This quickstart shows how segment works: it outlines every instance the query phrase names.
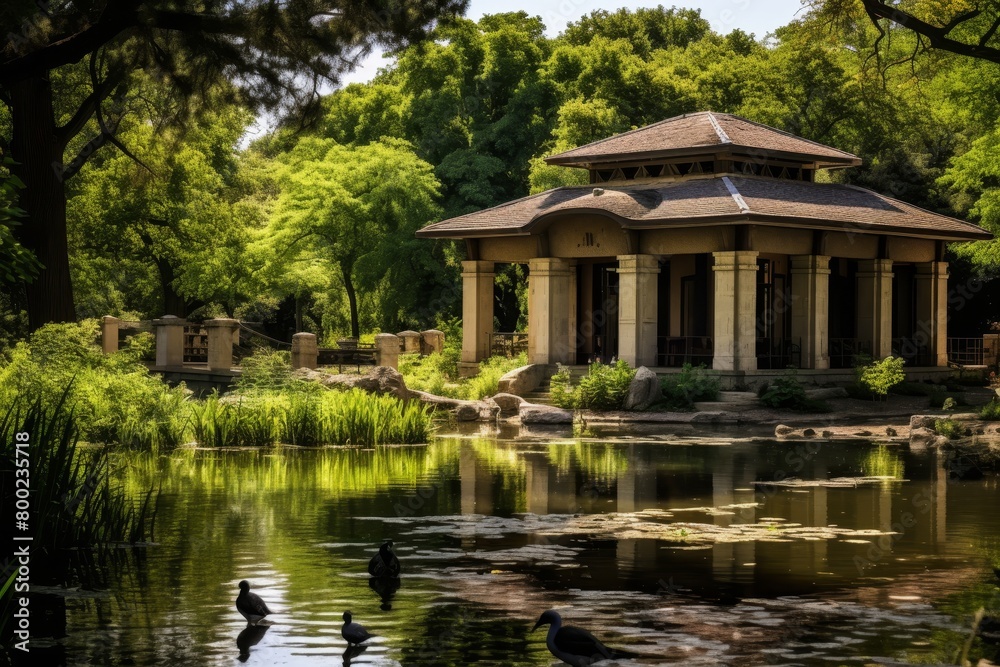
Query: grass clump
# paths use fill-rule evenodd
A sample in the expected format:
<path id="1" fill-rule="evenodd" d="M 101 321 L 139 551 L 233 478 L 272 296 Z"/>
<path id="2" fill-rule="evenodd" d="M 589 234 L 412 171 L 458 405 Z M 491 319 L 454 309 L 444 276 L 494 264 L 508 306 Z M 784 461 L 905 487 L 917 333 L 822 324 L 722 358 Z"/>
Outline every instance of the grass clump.
<path id="1" fill-rule="evenodd" d="M 935 422 L 935 432 L 939 435 L 945 436 L 949 439 L 957 439 L 965 436 L 966 428 L 962 423 L 952 419 L 937 419 Z"/>
<path id="2" fill-rule="evenodd" d="M 824 402 L 808 398 L 804 388 L 798 380 L 795 369 L 788 369 L 783 375 L 777 378 L 771 383 L 763 387 L 759 397 L 760 402 L 763 406 L 774 409 L 786 409 L 807 412 L 826 412 L 830 409 Z"/>
<path id="3" fill-rule="evenodd" d="M 192 428 L 195 439 L 201 446 L 218 447 L 268 446 L 279 442 L 298 446 L 347 445 L 370 447 L 381 444 L 410 444 L 426 442 L 431 434 L 431 418 L 429 409 L 416 401 L 403 401 L 391 396 L 379 396 L 356 389 L 344 392 L 323 389 L 309 391 L 289 390 L 220 397 L 214 395 L 193 407 Z"/>
<path id="4" fill-rule="evenodd" d="M 981 420 L 992 421 L 996 421 L 1000 420 L 1000 400 L 994 398 L 980 409 L 979 413 L 979 417 Z"/>
<path id="5" fill-rule="evenodd" d="M 721 386 L 719 379 L 709 374 L 704 364 L 694 368 L 691 364 L 684 364 L 680 373 L 667 376 L 661 379 L 661 388 L 667 409 L 686 410 L 691 408 L 695 402 L 712 401 L 718 400 Z"/>
<path id="6" fill-rule="evenodd" d="M 623 409 L 630 385 L 637 371 L 620 359 L 617 363 L 607 365 L 600 362 L 591 365 L 587 375 L 582 378 L 578 386 L 573 387 L 569 370 L 560 366 L 558 372 L 550 379 L 550 391 L 553 403 L 560 407 L 571 409 L 616 410 Z"/>

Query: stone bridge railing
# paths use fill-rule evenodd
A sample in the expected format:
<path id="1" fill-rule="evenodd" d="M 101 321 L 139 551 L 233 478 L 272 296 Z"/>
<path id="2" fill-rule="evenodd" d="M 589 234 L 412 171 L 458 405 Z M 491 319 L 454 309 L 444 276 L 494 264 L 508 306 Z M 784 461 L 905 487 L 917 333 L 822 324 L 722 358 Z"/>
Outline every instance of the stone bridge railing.
<path id="1" fill-rule="evenodd" d="M 219 318 L 207 320 L 200 325 L 205 334 L 197 334 L 199 350 L 208 349 L 205 363 L 186 364 L 190 367 L 206 368 L 210 371 L 231 371 L 234 366 L 234 346 L 239 345 L 240 323 L 237 319 Z M 443 351 L 444 333 L 438 330 L 406 331 L 397 334 L 376 334 L 374 346 L 374 365 L 397 368 L 399 355 L 403 353 L 417 353 L 425 355 Z M 185 367 L 185 328 L 192 326 L 185 319 L 168 315 L 151 321 L 156 342 L 155 369 L 160 370 L 180 369 Z M 292 336 L 291 349 L 291 361 L 293 368 L 317 368 L 320 350 L 316 334 L 297 333 Z M 119 349 L 119 331 L 124 328 L 136 328 L 113 316 L 104 316 L 101 324 L 103 352 L 109 355 Z"/>

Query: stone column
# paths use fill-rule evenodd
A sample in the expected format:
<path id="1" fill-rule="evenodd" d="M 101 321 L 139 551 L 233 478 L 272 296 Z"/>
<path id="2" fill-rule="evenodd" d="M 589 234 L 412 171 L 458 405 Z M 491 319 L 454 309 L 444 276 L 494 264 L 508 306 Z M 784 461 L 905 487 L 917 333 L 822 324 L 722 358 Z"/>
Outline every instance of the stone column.
<path id="1" fill-rule="evenodd" d="M 208 338 L 208 370 L 231 370 L 233 363 L 233 332 L 240 326 L 236 319 L 218 318 L 205 321 L 204 325 L 206 329 Z"/>
<path id="2" fill-rule="evenodd" d="M 757 251 L 714 252 L 715 307 L 713 340 L 714 350 L 713 368 L 717 370 L 734 370 L 738 371 L 757 370 L 756 349 L 756 325 Z"/>
<path id="3" fill-rule="evenodd" d="M 538 258 L 529 260 L 528 346 L 528 361 L 532 364 L 571 363 L 569 329 L 569 300 L 571 267 L 567 260 L 551 258 Z"/>
<path id="4" fill-rule="evenodd" d="M 483 261 L 464 261 L 462 274 L 463 282 L 463 342 L 461 362 L 474 366 L 490 356 L 491 336 L 493 332 L 493 315 L 495 266 L 493 262 Z"/>
<path id="5" fill-rule="evenodd" d="M 948 266 L 947 262 L 930 262 L 916 264 L 916 302 L 917 330 L 915 334 L 918 339 L 925 341 L 933 364 L 940 367 L 948 366 L 947 334 Z"/>
<path id="6" fill-rule="evenodd" d="M 884 259 L 859 261 L 857 276 L 857 338 L 861 341 L 870 341 L 872 357 L 879 360 L 892 354 L 892 260 Z"/>
<path id="7" fill-rule="evenodd" d="M 375 361 L 377 366 L 386 366 L 394 369 L 398 369 L 398 360 L 401 344 L 400 338 L 392 334 L 375 334 Z"/>
<path id="8" fill-rule="evenodd" d="M 433 353 L 439 353 L 443 351 L 444 339 L 444 333 L 439 330 L 426 330 L 421 333 L 421 348 L 420 350 L 422 355 L 429 355 Z"/>
<path id="9" fill-rule="evenodd" d="M 401 332 L 395 335 L 401 340 L 401 350 L 405 353 L 419 353 L 421 349 L 421 336 L 417 331 L 408 330 Z"/>
<path id="10" fill-rule="evenodd" d="M 791 256 L 791 334 L 794 341 L 799 341 L 801 346 L 801 367 L 809 369 L 826 369 L 830 368 L 829 353 L 829 325 L 828 321 L 829 301 L 829 265 L 830 257 L 819 255 Z"/>
<path id="11" fill-rule="evenodd" d="M 292 336 L 291 357 L 291 364 L 293 369 L 304 368 L 315 369 L 318 365 L 318 345 L 316 335 L 311 333 L 297 333 Z"/>
<path id="12" fill-rule="evenodd" d="M 102 350 L 105 355 L 111 354 L 119 350 L 119 329 L 120 319 L 109 315 L 110 316 L 103 316 L 101 320 L 101 338 Z"/>
<path id="13" fill-rule="evenodd" d="M 658 282 L 659 266 L 657 258 L 651 255 L 624 255 L 618 257 L 619 293 L 619 358 L 624 360 L 634 367 L 656 365 L 657 357 Z"/>
<path id="14" fill-rule="evenodd" d="M 156 366 L 165 368 L 172 367 L 178 367 L 183 366 L 184 327 L 187 323 L 184 319 L 171 315 L 166 315 L 162 318 L 153 320 L 156 342 Z"/>

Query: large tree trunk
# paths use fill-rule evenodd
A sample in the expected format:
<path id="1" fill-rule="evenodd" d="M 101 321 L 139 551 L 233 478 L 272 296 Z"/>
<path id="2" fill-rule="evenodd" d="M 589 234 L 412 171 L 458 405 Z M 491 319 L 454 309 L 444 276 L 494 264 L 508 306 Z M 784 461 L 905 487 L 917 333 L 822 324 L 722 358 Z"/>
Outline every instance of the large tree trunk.
<path id="1" fill-rule="evenodd" d="M 192 311 L 206 304 L 202 300 L 190 300 L 177 292 L 173 284 L 176 277 L 175 271 L 169 261 L 158 257 L 154 257 L 160 279 L 163 302 L 163 311 L 160 315 L 172 315 L 185 319 Z"/>
<path id="2" fill-rule="evenodd" d="M 26 185 L 20 196 L 20 206 L 27 212 L 27 220 L 17 231 L 20 242 L 35 254 L 43 267 L 37 279 L 26 287 L 30 330 L 34 331 L 45 323 L 75 321 L 76 317 L 68 260 L 65 187 L 62 177 L 63 147 L 57 137 L 50 83 L 46 75 L 26 78 L 10 87 L 13 125 L 12 158 L 18 163 L 12 170 Z"/>
<path id="3" fill-rule="evenodd" d="M 357 298 L 351 275 L 352 270 L 352 266 L 341 264 L 343 279 L 349 302 L 351 323 L 351 336 L 356 339 L 360 338 Z"/>

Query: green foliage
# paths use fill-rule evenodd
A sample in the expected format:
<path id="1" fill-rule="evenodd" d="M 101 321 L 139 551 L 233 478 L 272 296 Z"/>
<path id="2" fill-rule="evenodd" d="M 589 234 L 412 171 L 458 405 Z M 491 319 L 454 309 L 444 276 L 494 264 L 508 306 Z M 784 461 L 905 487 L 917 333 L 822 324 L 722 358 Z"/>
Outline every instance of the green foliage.
<path id="1" fill-rule="evenodd" d="M 37 277 L 40 265 L 33 253 L 22 246 L 16 238 L 14 230 L 21 225 L 20 219 L 25 216 L 24 211 L 15 205 L 19 190 L 24 188 L 23 182 L 16 176 L 9 172 L 14 163 L 10 157 L 3 157 L 0 161 L 0 285 L 31 282 Z"/>
<path id="2" fill-rule="evenodd" d="M 906 360 L 898 357 L 890 356 L 861 367 L 857 370 L 860 383 L 873 394 L 884 399 L 892 388 L 905 380 L 905 373 L 903 369 Z"/>
<path id="3" fill-rule="evenodd" d="M 343 392 L 329 390 L 306 392 L 286 389 L 279 391 L 255 392 L 247 395 L 211 396 L 193 407 L 192 427 L 196 441 L 203 446 L 226 447 L 267 446 L 278 442 L 302 446 L 333 445 L 373 446 L 381 444 L 409 444 L 426 442 L 431 432 L 431 420 L 428 408 L 415 401 L 405 402 L 390 396 L 378 396 L 358 390 Z"/>
<path id="4" fill-rule="evenodd" d="M 821 401 L 809 399 L 802 384 L 798 381 L 796 371 L 789 368 L 784 374 L 770 383 L 760 396 L 759 400 L 763 406 L 774 409 L 787 409 L 808 412 L 826 412 L 829 408 Z"/>
<path id="5" fill-rule="evenodd" d="M 1000 420 L 1000 400 L 995 398 L 982 407 L 979 412 L 979 418 L 983 420 L 992 421 L 996 421 Z"/>
<path id="6" fill-rule="evenodd" d="M 263 347 L 256 350 L 249 356 L 241 360 L 241 374 L 235 382 L 236 389 L 242 392 L 266 390 L 276 390 L 293 386 L 290 352 Z"/>
<path id="7" fill-rule="evenodd" d="M 467 389 L 464 397 L 470 399 L 479 399 L 495 395 L 498 391 L 498 382 L 503 375 L 512 370 L 527 365 L 527 355 L 524 351 L 514 358 L 498 357 L 492 357 L 480 363 L 478 375 L 469 379 L 466 385 Z"/>
<path id="8" fill-rule="evenodd" d="M 527 364 L 527 354 L 522 353 L 512 358 L 496 356 L 480 362 L 478 375 L 465 379 L 459 378 L 458 369 L 460 349 L 446 347 L 442 353 L 435 353 L 422 357 L 418 355 L 403 355 L 400 360 L 400 371 L 408 388 L 452 398 L 475 400 L 495 395 L 498 391 L 498 382 L 503 375 L 510 371 Z"/>
<path id="9" fill-rule="evenodd" d="M 935 432 L 950 439 L 957 439 L 965 436 L 966 428 L 962 423 L 951 419 L 937 419 L 935 422 Z"/>
<path id="10" fill-rule="evenodd" d="M 570 369 L 561 364 L 557 364 L 557 372 L 550 379 L 550 396 L 554 405 L 566 409 L 572 409 L 576 407 L 576 394 L 572 384 L 572 377 Z"/>
<path id="11" fill-rule="evenodd" d="M 894 449 L 886 446 L 879 446 L 866 454 L 861 463 L 863 475 L 871 477 L 883 477 L 897 479 L 903 479 L 905 466 L 901 457 Z"/>
<path id="12" fill-rule="evenodd" d="M 668 409 L 683 410 L 690 409 L 695 402 L 714 401 L 718 399 L 721 386 L 719 379 L 709 374 L 704 364 L 695 368 L 690 364 L 685 364 L 680 373 L 669 375 L 661 379 L 661 389 Z"/>
<path id="13" fill-rule="evenodd" d="M 637 371 L 630 367 L 627 362 L 620 360 L 614 364 L 606 365 L 600 362 L 591 365 L 587 375 L 583 377 L 577 387 L 572 388 L 568 370 L 560 366 L 557 373 L 550 381 L 553 402 L 557 405 L 568 409 L 615 410 L 623 409 L 629 386 Z"/>
<path id="14" fill-rule="evenodd" d="M 171 448 L 183 442 L 187 416 L 186 411 L 187 393 L 183 387 L 171 388 L 138 361 L 147 354 L 152 344 L 152 337 L 148 335 L 135 336 L 124 349 L 112 355 L 103 355 L 96 342 L 98 329 L 97 323 L 91 320 L 76 324 L 49 324 L 36 331 L 27 342 L 20 342 L 0 360 L 0 410 L 25 405 L 28 401 L 40 400 L 47 410 L 58 403 L 69 386 L 67 401 L 73 405 L 81 438 L 93 443 L 112 443 L 144 449 Z"/>

